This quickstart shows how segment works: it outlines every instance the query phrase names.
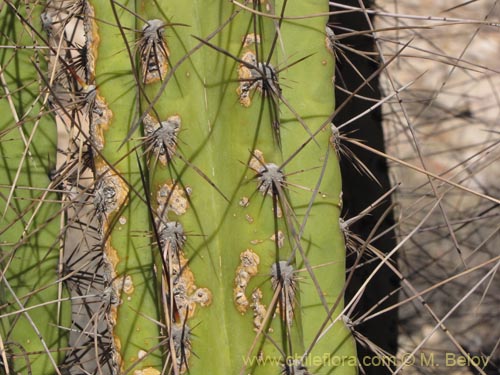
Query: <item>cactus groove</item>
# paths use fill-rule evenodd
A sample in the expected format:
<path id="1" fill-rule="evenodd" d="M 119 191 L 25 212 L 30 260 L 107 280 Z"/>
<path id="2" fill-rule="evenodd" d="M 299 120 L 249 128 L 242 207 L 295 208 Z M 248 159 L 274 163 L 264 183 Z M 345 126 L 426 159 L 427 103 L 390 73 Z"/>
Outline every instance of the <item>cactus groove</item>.
<path id="1" fill-rule="evenodd" d="M 299 1 L 116 1 L 50 0 L 31 9 L 8 1 L 0 11 L 4 31 L 1 45 L 38 46 L 17 51 L 1 49 L 0 72 L 5 93 L 0 109 L 11 117 L 1 119 L 2 169 L 8 180 L 1 187 L 2 223 L 0 373 L 48 374 L 356 374 L 354 344 L 340 314 L 345 273 L 344 244 L 338 224 L 341 205 L 341 183 L 331 127 L 333 108 L 333 58 L 323 16 L 297 17 L 328 12 L 328 3 L 322 0 Z"/>

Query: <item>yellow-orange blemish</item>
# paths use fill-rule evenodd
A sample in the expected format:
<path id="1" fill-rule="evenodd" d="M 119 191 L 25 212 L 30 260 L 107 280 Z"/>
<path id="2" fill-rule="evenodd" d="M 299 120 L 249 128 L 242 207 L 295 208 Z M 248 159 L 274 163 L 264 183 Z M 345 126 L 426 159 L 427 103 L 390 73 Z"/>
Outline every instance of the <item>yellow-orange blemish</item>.
<path id="1" fill-rule="evenodd" d="M 245 208 L 249 206 L 250 202 L 248 197 L 244 196 L 240 199 L 239 204 L 240 206 Z"/>
<path id="2" fill-rule="evenodd" d="M 134 371 L 134 375 L 160 375 L 160 371 L 151 367 L 146 368 L 141 370 L 136 370 Z"/>
<path id="3" fill-rule="evenodd" d="M 254 77 L 251 69 L 246 65 L 240 62 L 238 70 L 238 78 L 240 83 L 236 91 L 239 97 L 239 103 L 245 107 L 249 107 L 251 104 L 250 91 L 258 84 Z M 257 59 L 255 53 L 252 51 L 246 51 L 240 59 L 251 65 L 256 66 L 257 64 Z"/>
<path id="4" fill-rule="evenodd" d="M 238 311 L 243 314 L 248 310 L 249 306 L 248 298 L 245 296 L 246 289 L 251 278 L 257 274 L 260 261 L 259 256 L 250 249 L 246 249 L 243 253 L 240 254 L 240 264 L 236 270 L 236 274 L 234 282 L 233 296 L 233 300 Z"/>
<path id="5" fill-rule="evenodd" d="M 265 164 L 265 160 L 263 154 L 263 152 L 257 149 L 253 150 L 253 155 L 249 163 L 249 167 L 255 172 L 257 173 Z"/>
<path id="6" fill-rule="evenodd" d="M 276 234 L 273 234 L 270 238 L 273 242 L 277 243 L 279 249 L 281 249 L 284 245 L 284 241 L 285 237 L 284 234 L 280 229 L 277 233 L 278 235 L 276 241 Z"/>
<path id="7" fill-rule="evenodd" d="M 188 201 L 185 192 L 182 188 L 177 185 L 173 188 L 173 184 L 166 183 L 159 188 L 157 196 L 158 210 L 158 214 L 163 218 L 169 211 L 173 211 L 177 215 L 181 215 L 187 212 L 188 206 Z"/>
<path id="8" fill-rule="evenodd" d="M 246 48 L 253 44 L 258 44 L 261 42 L 261 38 L 259 34 L 251 33 L 244 35 L 242 42 L 243 40 L 243 47 Z"/>
<path id="9" fill-rule="evenodd" d="M 258 332 L 262 326 L 267 312 L 266 307 L 261 302 L 263 295 L 261 290 L 258 288 L 253 291 L 252 296 L 252 302 L 251 306 L 253 311 L 253 317 L 254 331 Z"/>

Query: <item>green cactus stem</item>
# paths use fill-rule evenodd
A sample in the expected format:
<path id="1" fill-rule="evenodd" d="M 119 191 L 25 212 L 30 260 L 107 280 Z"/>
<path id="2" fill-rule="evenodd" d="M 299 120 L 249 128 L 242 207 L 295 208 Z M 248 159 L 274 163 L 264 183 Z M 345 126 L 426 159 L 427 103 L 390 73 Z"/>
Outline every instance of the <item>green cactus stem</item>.
<path id="1" fill-rule="evenodd" d="M 328 47 L 324 16 L 298 17 L 328 12 L 328 3 L 323 1 L 199 1 L 125 2 L 54 0 L 46 2 L 41 21 L 31 19 L 38 32 L 37 43 L 45 43 L 46 66 L 31 74 L 46 88 L 47 104 L 40 110 L 48 144 L 34 137 L 29 149 L 38 148 L 32 159 L 54 154 L 54 181 L 32 181 L 39 172 L 31 170 L 28 157 L 3 161 L 10 183 L 39 189 L 25 189 L 31 200 L 42 202 L 47 212 L 39 210 L 32 239 L 47 247 L 23 242 L 22 223 L 10 227 L 3 224 L 13 248 L 2 252 L 3 280 L 16 280 L 16 295 L 26 295 L 39 284 L 22 285 L 22 272 L 28 267 L 38 267 L 48 279 L 43 281 L 57 297 L 70 296 L 71 302 L 48 304 L 58 324 L 49 325 L 42 310 L 34 323 L 2 320 L 2 342 L 25 342 L 20 327 L 43 326 L 42 337 L 51 338 L 46 353 L 29 356 L 32 373 L 107 374 L 356 374 L 354 343 L 341 317 L 346 254 L 338 222 L 341 205 L 341 181 L 329 123 L 334 110 L 333 55 Z M 25 206 L 17 189 L 12 199 L 3 199 L 6 219 L 20 218 Z M 22 357 L 6 350 L 10 370 L 29 373 Z M 6 282 L 1 289 L 8 304 L 0 313 L 21 311 Z M 24 147 L 11 121 L 3 124 L 21 151 Z M 43 190 L 57 185 L 60 199 L 51 201 Z M 33 251 L 46 257 L 43 267 L 28 256 Z M 39 219 L 42 211 L 51 219 L 46 228 Z M 17 162 L 22 166 L 19 180 L 15 180 Z M 31 298 L 40 300 L 41 291 Z"/>

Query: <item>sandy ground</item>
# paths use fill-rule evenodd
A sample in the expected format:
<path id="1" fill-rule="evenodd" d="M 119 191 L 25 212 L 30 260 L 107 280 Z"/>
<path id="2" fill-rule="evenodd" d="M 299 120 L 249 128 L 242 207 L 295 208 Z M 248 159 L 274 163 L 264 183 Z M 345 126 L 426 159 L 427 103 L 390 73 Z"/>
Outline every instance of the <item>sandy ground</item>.
<path id="1" fill-rule="evenodd" d="M 383 107 L 388 153 L 414 165 L 440 175 L 475 191 L 498 198 L 500 188 L 500 149 L 493 143 L 499 140 L 500 88 L 500 27 L 468 22 L 472 20 L 500 22 L 500 5 L 495 1 L 408 0 L 396 1 L 376 1 L 378 10 L 403 15 L 457 18 L 456 22 L 433 21 L 379 16 L 376 23 L 377 28 L 400 27 L 399 31 L 379 31 L 377 35 L 386 60 L 401 50 L 401 55 L 393 62 L 382 79 L 382 85 L 386 94 L 414 80 L 410 88 L 400 95 L 401 103 L 394 99 Z M 499 256 L 499 209 L 493 202 L 434 180 L 435 192 L 430 186 L 427 176 L 391 162 L 392 181 L 402 183 L 398 194 L 400 227 L 398 231 L 401 241 L 430 211 L 441 196 L 440 203 L 406 244 L 400 254 L 400 268 L 418 291 Z M 489 264 L 425 295 L 425 299 L 438 317 L 444 318 L 449 334 L 438 328 L 433 334 L 436 322 L 419 302 L 405 303 L 401 310 L 401 353 L 408 353 L 417 348 L 417 354 L 433 354 L 439 367 L 420 362 L 405 369 L 404 374 L 472 374 L 468 366 L 446 361 L 446 357 L 459 352 L 455 340 L 468 352 L 478 355 L 500 358 L 499 340 L 500 334 L 499 312 L 500 278 L 493 275 L 478 285 L 479 280 L 493 267 Z M 414 294 L 405 288 L 401 298 Z M 462 3 L 467 5 L 448 10 Z"/>

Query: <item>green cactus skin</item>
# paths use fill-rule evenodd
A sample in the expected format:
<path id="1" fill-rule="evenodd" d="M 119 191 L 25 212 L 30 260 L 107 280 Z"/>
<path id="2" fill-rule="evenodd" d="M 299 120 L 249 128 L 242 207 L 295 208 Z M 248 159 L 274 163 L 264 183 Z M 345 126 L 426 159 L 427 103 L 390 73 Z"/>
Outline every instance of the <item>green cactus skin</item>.
<path id="1" fill-rule="evenodd" d="M 43 53 L 33 48 L 25 49 L 0 48 L 0 79 L 2 87 L 0 97 L 0 164 L 0 340 L 0 373 L 7 373 L 5 368 L 14 363 L 17 372 L 25 374 L 29 371 L 55 372 L 55 367 L 63 360 L 64 352 L 56 350 L 67 345 L 67 333 L 57 326 L 68 327 L 70 318 L 70 305 L 58 279 L 58 266 L 60 262 L 60 248 L 61 206 L 55 185 L 49 179 L 49 171 L 54 168 L 56 131 L 51 116 L 43 114 L 48 110 L 46 93 L 42 90 L 44 83 L 34 66 L 43 60 Z M 9 4 L 2 4 L 0 11 L 0 44 L 32 47 L 45 44 L 27 24 L 39 25 L 40 8 L 23 5 L 16 9 Z"/>
<path id="2" fill-rule="evenodd" d="M 50 314 L 37 313 L 37 327 L 43 327 L 56 362 L 73 374 L 80 368 L 105 373 L 128 373 L 136 375 L 172 374 L 293 374 L 356 374 L 354 343 L 341 318 L 345 250 L 338 224 L 341 201 L 340 173 L 331 141 L 329 118 L 333 112 L 333 57 L 325 41 L 325 17 L 298 18 L 294 16 L 327 12 L 328 4 L 322 0 L 249 2 L 243 5 L 273 17 L 257 15 L 229 1 L 139 2 L 135 5 L 93 1 L 86 33 L 91 33 L 91 72 L 79 86 L 96 86 L 98 114 L 92 116 L 89 137 L 95 144 L 93 176 L 87 188 L 94 198 L 91 213 L 105 264 L 103 277 L 114 279 L 109 285 L 120 301 L 105 304 L 82 318 L 70 317 L 69 301 L 63 304 L 61 327 L 75 327 L 76 322 L 91 321 L 94 313 L 108 323 L 102 334 L 113 343 L 102 352 L 112 359 L 93 359 L 94 364 L 83 364 L 69 357 L 64 349 L 66 330 L 49 325 L 43 318 L 55 322 L 57 304 L 49 305 Z M 17 280 L 16 295 L 22 295 L 39 285 L 54 285 L 44 291 L 55 299 L 61 282 L 56 272 L 59 259 L 58 218 L 62 205 L 45 200 L 33 229 L 50 220 L 49 225 L 32 238 L 52 250 L 46 261 L 27 265 L 32 251 L 48 253 L 41 245 L 22 244 L 16 254 L 22 262 L 7 266 L 6 279 Z M 42 117 L 45 141 L 34 136 L 35 159 L 55 152 L 55 133 L 51 116 Z M 174 138 L 162 152 L 153 129 L 168 120 L 181 122 Z M 23 289 L 20 272 L 28 267 L 39 267 L 48 279 Z M 2 319 L 2 338 L 21 342 L 28 323 L 17 322 L 11 332 L 7 318 Z M 47 177 L 34 180 L 36 175 L 25 162 L 18 185 L 48 187 Z M 116 196 L 112 209 L 95 203 L 103 185 L 109 186 L 111 180 Z M 42 355 L 33 356 L 33 373 L 60 372 Z M 155 25 L 156 19 L 165 23 L 152 51 L 143 28 Z M 11 185 L 20 158 L 2 159 Z M 257 76 L 269 73 L 262 90 L 243 77 Z M 11 244 L 19 241 L 21 228 L 7 227 Z M 253 53 L 259 61 L 258 70 L 243 64 Z M 15 357 L 12 369 L 25 373 L 21 358 Z M 11 302 L 7 289 L 2 285 L 3 298 Z M 246 97 L 240 93 L 246 84 L 251 86 Z M 19 135 L 10 131 L 21 151 Z M 16 215 L 10 208 L 3 222 Z M 75 297 L 74 288 L 65 283 L 70 295 Z M 257 34 L 260 41 L 256 44 L 248 41 Z M 40 341 L 27 352 L 40 350 Z M 42 193 L 28 190 L 31 198 Z M 20 309 L 14 305 L 0 312 Z M 95 286 L 105 296 L 105 287 Z M 336 319 L 332 329 L 323 329 Z M 12 126 L 12 119 L 1 128 Z"/>

